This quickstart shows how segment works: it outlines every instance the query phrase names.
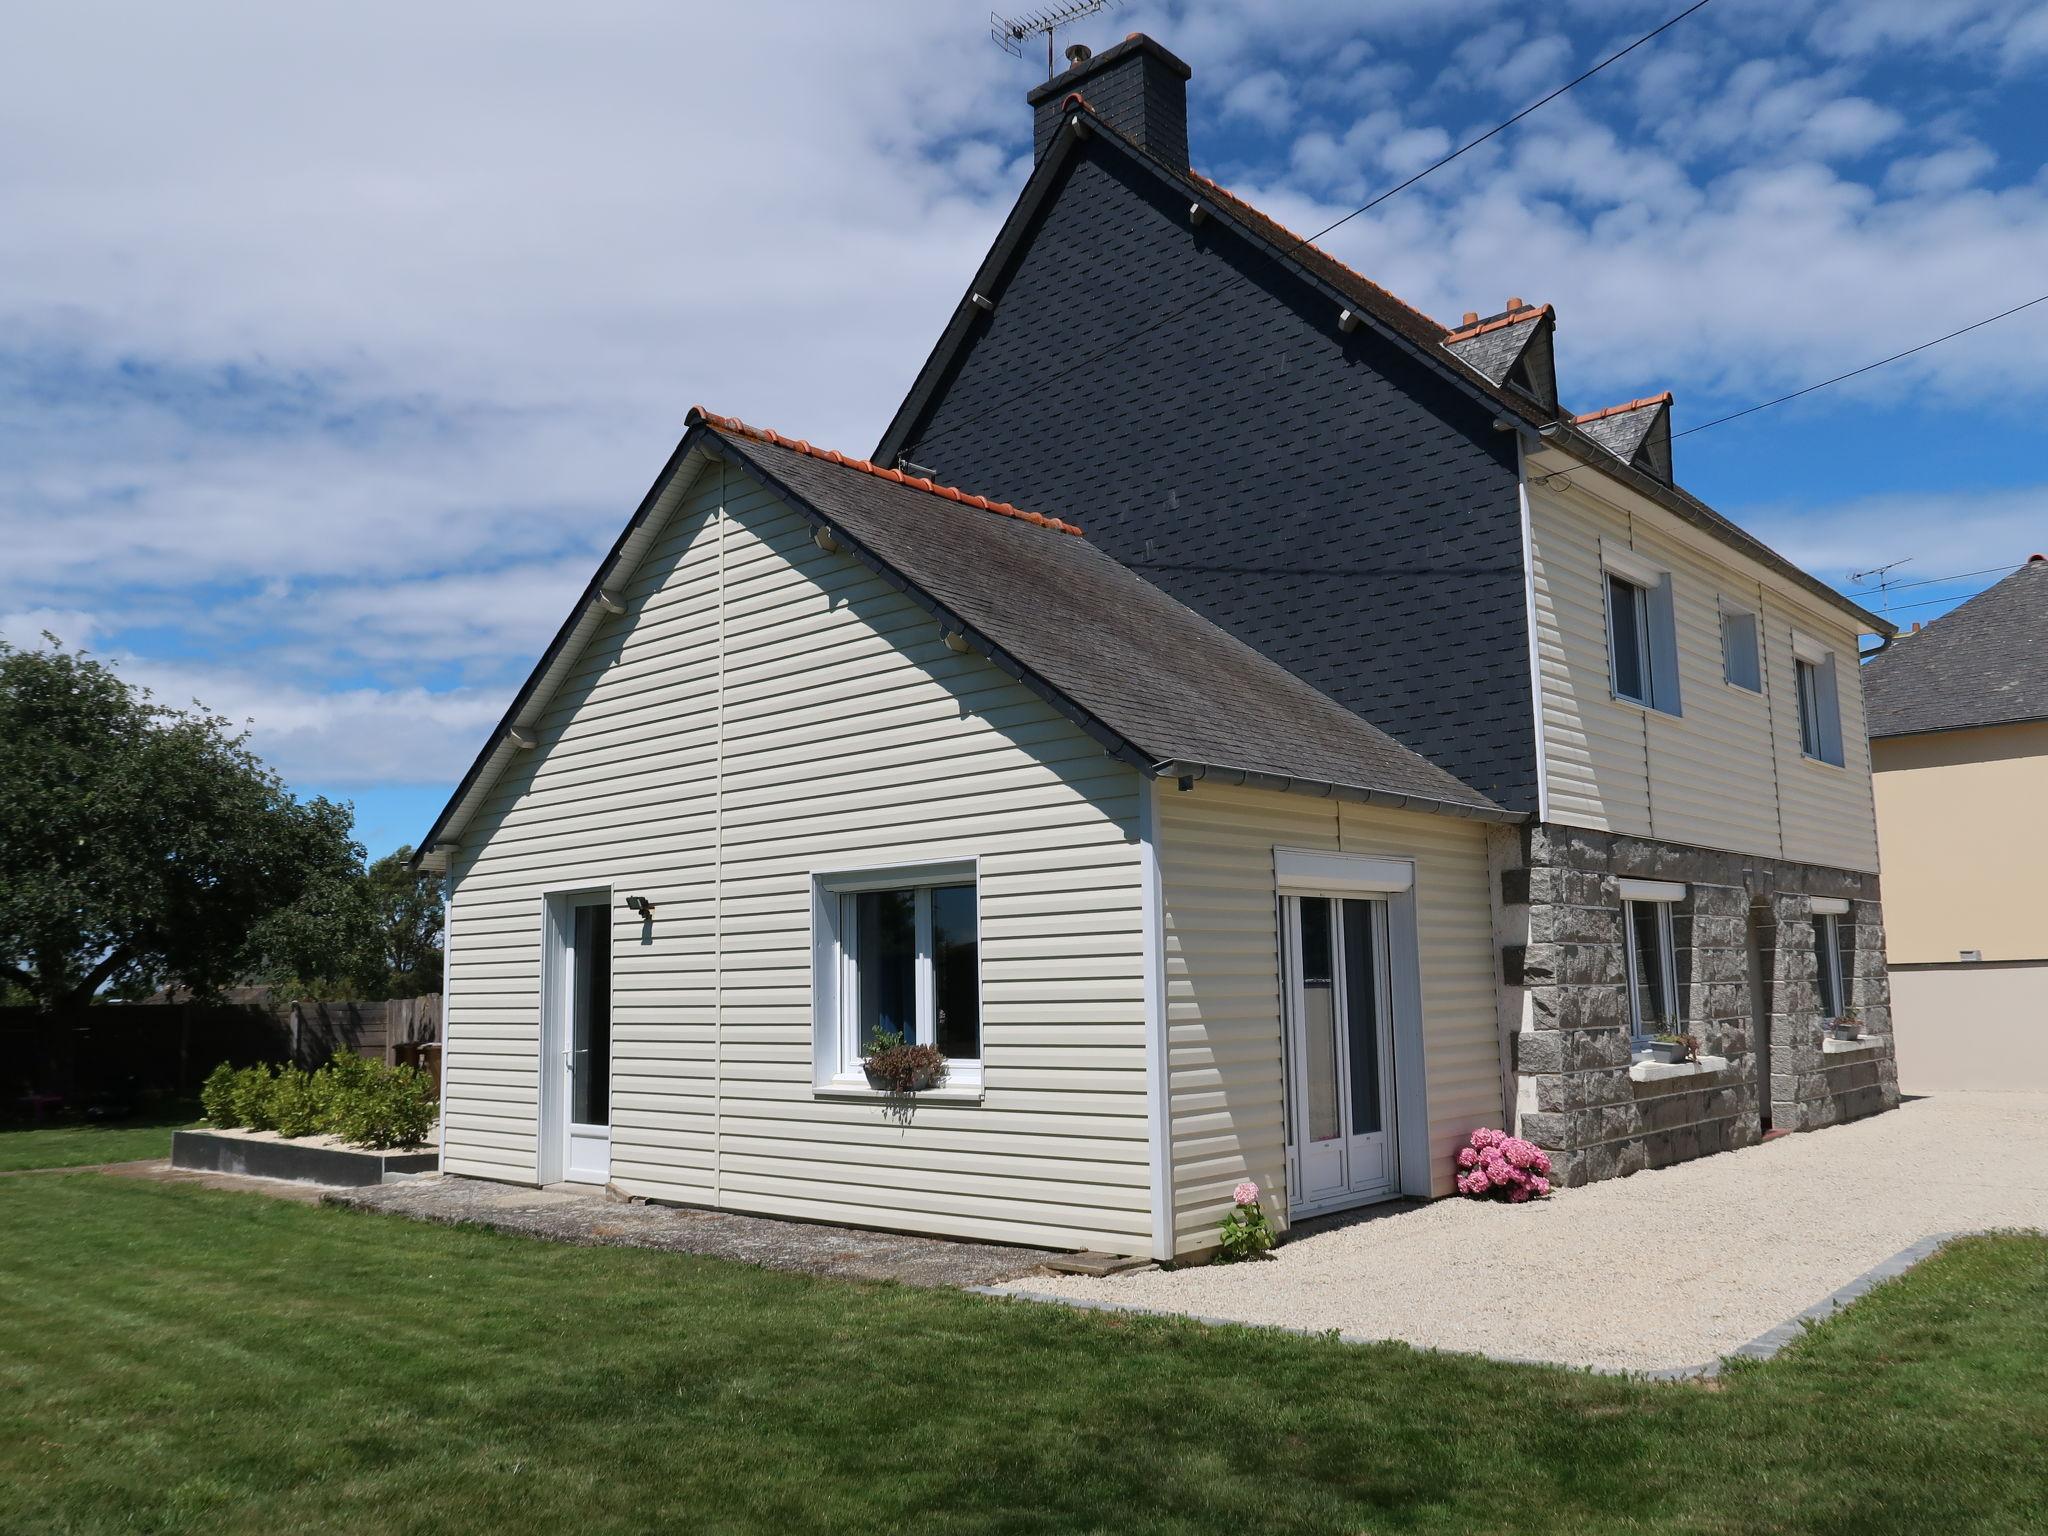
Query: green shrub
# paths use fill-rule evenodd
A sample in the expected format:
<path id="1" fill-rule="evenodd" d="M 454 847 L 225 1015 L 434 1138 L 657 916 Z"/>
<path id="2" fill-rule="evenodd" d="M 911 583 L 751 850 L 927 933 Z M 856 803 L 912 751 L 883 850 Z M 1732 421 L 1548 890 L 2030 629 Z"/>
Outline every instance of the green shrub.
<path id="1" fill-rule="evenodd" d="M 213 1069 L 202 1085 L 200 1097 L 204 1117 L 208 1124 L 216 1128 L 233 1128 L 241 1123 L 234 1104 L 234 1093 L 239 1074 L 228 1062 L 222 1062 Z"/>
<path id="2" fill-rule="evenodd" d="M 387 1071 L 381 1085 L 381 1120 L 373 1130 L 378 1139 L 370 1141 L 367 1145 L 411 1150 L 423 1145 L 437 1120 L 438 1104 L 433 1094 L 430 1074 L 407 1065 Z"/>
<path id="3" fill-rule="evenodd" d="M 273 1089 L 275 1080 L 272 1068 L 258 1064 L 236 1074 L 231 1093 L 232 1108 L 238 1124 L 253 1130 L 268 1130 L 274 1127 Z"/>
<path id="4" fill-rule="evenodd" d="M 270 1108 L 273 1127 L 282 1137 L 295 1138 L 310 1135 L 321 1128 L 321 1095 L 316 1086 L 318 1074 L 310 1074 L 295 1066 L 286 1066 L 280 1070 L 270 1089 Z"/>

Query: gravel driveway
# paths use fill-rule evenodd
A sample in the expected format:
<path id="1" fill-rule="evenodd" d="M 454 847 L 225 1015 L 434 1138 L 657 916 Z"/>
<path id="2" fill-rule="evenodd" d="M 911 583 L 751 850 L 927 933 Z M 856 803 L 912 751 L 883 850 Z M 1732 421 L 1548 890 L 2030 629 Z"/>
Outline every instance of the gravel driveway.
<path id="1" fill-rule="evenodd" d="M 1019 1278 L 1000 1289 L 1182 1312 L 1206 1318 L 1321 1330 L 1499 1356 L 1632 1371 L 1696 1366 L 1739 1348 L 1930 1234 L 2000 1227 L 2048 1228 L 2048 1095 L 1956 1093 L 1910 1101 L 1892 1114 L 1574 1190 L 1519 1207 L 1451 1199 L 1374 1216 L 1287 1243 L 1272 1262 L 1146 1272 L 1102 1278 Z"/>

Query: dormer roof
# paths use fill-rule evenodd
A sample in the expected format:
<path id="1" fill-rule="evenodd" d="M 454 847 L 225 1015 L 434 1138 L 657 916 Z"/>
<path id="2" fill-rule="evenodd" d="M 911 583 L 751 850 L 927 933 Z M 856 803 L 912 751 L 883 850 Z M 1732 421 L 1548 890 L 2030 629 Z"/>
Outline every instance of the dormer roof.
<path id="1" fill-rule="evenodd" d="M 1671 432 L 1672 392 L 1666 391 L 1658 395 L 1634 400 L 1575 417 L 1574 424 L 1587 436 L 1618 459 L 1668 485 L 1673 483 Z"/>

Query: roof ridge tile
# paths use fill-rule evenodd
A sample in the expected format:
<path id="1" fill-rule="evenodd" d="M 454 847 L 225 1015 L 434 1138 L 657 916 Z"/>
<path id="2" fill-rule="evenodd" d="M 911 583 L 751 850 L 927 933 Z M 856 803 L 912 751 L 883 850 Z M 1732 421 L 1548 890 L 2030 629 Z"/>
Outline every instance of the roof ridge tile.
<path id="1" fill-rule="evenodd" d="M 1575 424 L 1583 424 L 1657 405 L 1668 405 L 1673 403 L 1674 397 L 1671 391 L 1667 390 L 1653 396 L 1644 397 L 1591 412 L 1576 415 L 1572 419 Z"/>
<path id="2" fill-rule="evenodd" d="M 1447 346 L 1507 327 L 1532 321 L 1553 313 L 1552 307 L 1548 302 L 1533 306 L 1525 305 L 1518 309 L 1509 311 L 1490 319 L 1462 327 L 1445 335 L 1441 343 Z"/>
<path id="3" fill-rule="evenodd" d="M 856 459 L 838 451 L 816 447 L 803 439 L 798 439 L 693 405 L 686 417 L 686 426 L 702 423 L 717 430 L 788 449 L 819 460 L 855 470 L 952 501 L 1076 537 L 1084 536 L 1081 526 L 1059 518 L 1025 510 L 919 476 L 907 476 L 899 469 L 879 466 L 866 459 Z"/>

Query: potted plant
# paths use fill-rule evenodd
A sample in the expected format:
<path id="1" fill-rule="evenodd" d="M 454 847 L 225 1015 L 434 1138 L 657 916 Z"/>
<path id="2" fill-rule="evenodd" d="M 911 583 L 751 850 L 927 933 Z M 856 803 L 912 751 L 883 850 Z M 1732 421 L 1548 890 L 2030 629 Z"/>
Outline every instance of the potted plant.
<path id="1" fill-rule="evenodd" d="M 863 1058 L 864 1071 L 870 1086 L 895 1094 L 908 1095 L 938 1087 L 944 1082 L 948 1073 L 948 1062 L 936 1046 L 911 1044 L 898 1031 L 878 1030 Z"/>
<path id="2" fill-rule="evenodd" d="M 1667 1033 L 1653 1037 L 1638 1051 L 1638 1059 L 1664 1064 L 1697 1063 L 1700 1042 L 1697 1036 L 1686 1034 Z"/>
<path id="3" fill-rule="evenodd" d="M 1861 1038 L 1861 1022 L 1852 1014 L 1845 1014 L 1824 1021 L 1825 1037 L 1830 1040 L 1852 1042 Z"/>

